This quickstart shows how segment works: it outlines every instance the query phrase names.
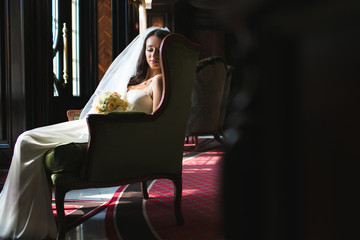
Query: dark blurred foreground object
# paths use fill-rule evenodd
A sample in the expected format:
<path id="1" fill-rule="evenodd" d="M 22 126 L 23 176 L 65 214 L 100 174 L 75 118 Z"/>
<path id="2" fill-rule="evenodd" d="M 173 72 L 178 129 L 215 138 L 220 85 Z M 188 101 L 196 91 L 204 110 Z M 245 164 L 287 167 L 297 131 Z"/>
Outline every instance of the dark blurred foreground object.
<path id="1" fill-rule="evenodd" d="M 223 174 L 224 210 L 225 217 L 224 230 L 227 239 L 350 239 L 358 235 L 358 198 L 360 146 L 360 71 L 360 33 L 358 23 L 360 19 L 360 2 L 355 0 L 335 1 L 263 1 L 225 1 L 216 16 L 223 21 L 225 27 L 237 37 L 234 53 L 235 64 L 233 81 L 239 91 L 234 94 L 225 132 L 227 150 Z"/>

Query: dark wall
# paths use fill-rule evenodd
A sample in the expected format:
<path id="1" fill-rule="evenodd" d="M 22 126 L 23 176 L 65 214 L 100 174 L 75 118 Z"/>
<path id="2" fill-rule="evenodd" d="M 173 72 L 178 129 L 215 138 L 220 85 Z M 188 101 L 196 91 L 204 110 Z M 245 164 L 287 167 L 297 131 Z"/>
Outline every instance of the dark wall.
<path id="1" fill-rule="evenodd" d="M 18 1 L 2 1 L 1 9 L 2 25 L 1 42 L 2 54 L 1 71 L 2 99 L 1 106 L 1 127 L 3 132 L 0 147 L 0 155 L 3 160 L 8 158 L 9 154 L 4 154 L 11 149 L 18 135 L 25 130 L 46 124 L 47 118 L 48 100 L 50 68 L 51 66 L 47 59 L 50 51 L 47 37 L 50 37 L 46 23 L 48 9 L 48 1 Z"/>
<path id="2" fill-rule="evenodd" d="M 217 9 L 204 7 L 207 6 L 205 1 L 205 6 L 193 4 L 197 1 L 178 1 L 174 4 L 175 8 L 174 13 L 175 31 L 185 36 L 192 41 L 200 45 L 200 54 L 199 59 L 202 59 L 213 56 L 220 56 L 224 58 L 228 61 L 230 61 L 226 53 L 226 32 L 221 23 L 214 15 Z"/>

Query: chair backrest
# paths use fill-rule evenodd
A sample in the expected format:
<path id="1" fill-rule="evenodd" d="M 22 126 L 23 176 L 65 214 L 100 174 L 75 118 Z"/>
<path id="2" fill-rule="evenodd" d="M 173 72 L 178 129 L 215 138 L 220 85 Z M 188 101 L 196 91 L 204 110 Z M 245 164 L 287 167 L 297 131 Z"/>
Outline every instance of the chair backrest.
<path id="1" fill-rule="evenodd" d="M 196 80 L 194 84 L 192 93 L 190 114 L 187 126 L 187 135 L 197 135 L 210 134 L 219 130 L 221 115 L 221 110 L 223 99 L 227 73 L 227 66 L 225 60 L 221 57 L 216 56 L 203 59 L 198 62 Z"/>
<path id="2" fill-rule="evenodd" d="M 232 77 L 233 67 L 229 65 L 228 64 L 227 69 L 226 80 L 224 86 L 223 96 L 222 99 L 220 112 L 219 127 L 220 132 L 223 132 L 223 129 L 226 115 L 226 111 L 228 107 L 229 98 L 231 82 Z"/>
<path id="3" fill-rule="evenodd" d="M 179 34 L 170 34 L 162 41 L 160 52 L 164 86 L 163 98 L 159 108 L 154 114 L 148 115 L 141 113 L 111 113 L 106 116 L 102 115 L 88 115 L 89 126 L 94 138 L 90 139 L 88 157 L 89 166 L 86 173 L 88 181 L 101 182 L 119 182 L 134 179 L 181 174 L 185 133 L 190 106 L 192 89 L 196 74 L 196 66 L 199 54 L 199 46 L 189 41 Z M 127 120 L 127 116 L 135 120 L 131 121 Z"/>

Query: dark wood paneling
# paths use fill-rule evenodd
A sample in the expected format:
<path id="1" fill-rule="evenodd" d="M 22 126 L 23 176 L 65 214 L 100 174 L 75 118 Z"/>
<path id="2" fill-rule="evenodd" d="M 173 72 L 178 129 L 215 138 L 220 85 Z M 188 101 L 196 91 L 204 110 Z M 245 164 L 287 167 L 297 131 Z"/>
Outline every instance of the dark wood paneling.
<path id="1" fill-rule="evenodd" d="M 9 78 L 9 35 L 8 22 L 9 24 L 8 16 L 8 1 L 1 1 L 0 4 L 0 192 L 7 176 L 7 170 L 10 164 L 11 154 L 10 149 L 11 145 L 10 133 L 11 125 L 9 113 L 10 109 L 9 101 L 10 102 L 9 95 L 10 97 Z"/>
<path id="2" fill-rule="evenodd" d="M 24 61 L 24 51 L 23 21 L 23 17 L 20 1 L 14 1 L 9 1 L 9 8 L 10 12 L 9 17 L 11 25 L 10 26 L 10 36 L 9 34 L 10 42 L 10 70 L 11 92 L 10 90 L 11 98 L 11 105 L 12 107 L 10 116 L 10 120 L 15 129 L 12 129 L 12 141 L 15 141 L 18 135 L 22 133 L 26 128 L 26 112 L 25 77 L 24 68 L 25 70 Z"/>
<path id="3" fill-rule="evenodd" d="M 90 97 L 95 90 L 98 84 L 98 73 L 97 60 L 98 56 L 97 43 L 97 0 L 91 0 L 87 1 L 80 1 L 80 67 L 80 77 L 84 83 L 81 86 L 81 95 L 82 97 L 77 105 L 77 109 L 83 107 L 86 102 Z"/>
<path id="4" fill-rule="evenodd" d="M 174 3 L 167 3 L 159 4 L 153 3 L 151 9 L 147 9 L 146 11 L 147 15 L 147 26 L 149 27 L 154 26 L 163 27 L 167 27 L 172 32 L 174 32 Z"/>
<path id="5" fill-rule="evenodd" d="M 3 0 L 0 4 L 1 17 L 0 18 L 0 149 L 9 148 L 11 143 L 10 140 L 10 133 L 11 123 L 9 118 L 10 104 L 9 106 L 10 98 L 9 100 L 10 93 L 9 72 L 9 29 L 8 22 L 9 24 L 8 16 L 9 18 L 8 9 L 8 2 Z"/>
<path id="6" fill-rule="evenodd" d="M 125 10 L 127 7 L 127 1 L 113 0 L 111 0 L 112 18 L 112 47 L 113 53 L 112 55 L 113 59 L 126 47 L 127 43 L 126 36 L 127 28 L 127 24 L 123 21 L 126 17 L 126 13 Z"/>
<path id="7" fill-rule="evenodd" d="M 138 2 L 131 0 L 111 0 L 112 4 L 112 35 L 113 53 L 112 57 L 116 58 L 121 52 L 139 33 L 138 29 L 134 29 L 134 24 L 139 21 L 138 6 Z"/>
<path id="8" fill-rule="evenodd" d="M 224 30 L 212 29 L 194 29 L 192 35 L 192 40 L 197 43 L 201 46 L 201 50 L 200 54 L 199 59 L 202 59 L 213 56 L 220 56 L 224 58 L 226 58 L 225 51 L 225 34 Z"/>
<path id="9" fill-rule="evenodd" d="M 100 81 L 110 65 L 112 61 L 112 31 L 111 26 L 112 22 L 111 15 L 111 0 L 98 0 L 97 19 L 98 31 L 97 36 L 98 34 L 98 80 Z"/>
<path id="10" fill-rule="evenodd" d="M 216 18 L 214 16 L 218 13 L 216 8 L 206 7 L 202 8 L 195 6 L 187 1 L 180 1 L 175 4 L 173 9 L 174 13 L 173 20 L 174 18 L 174 31 L 181 34 L 185 36 L 194 42 L 199 44 L 201 47 L 200 55 L 199 59 L 201 59 L 212 56 L 220 56 L 225 58 L 228 63 L 233 62 L 226 55 L 226 33 L 220 21 Z"/>

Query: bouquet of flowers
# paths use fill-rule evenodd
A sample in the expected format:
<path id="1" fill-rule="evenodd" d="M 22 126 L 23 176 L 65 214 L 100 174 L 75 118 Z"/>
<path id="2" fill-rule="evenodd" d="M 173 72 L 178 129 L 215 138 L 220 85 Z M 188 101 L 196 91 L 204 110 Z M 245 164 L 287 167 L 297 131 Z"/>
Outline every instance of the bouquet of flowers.
<path id="1" fill-rule="evenodd" d="M 126 111 L 130 109 L 129 103 L 125 100 L 127 99 L 122 99 L 120 95 L 116 92 L 112 92 L 106 91 L 108 92 L 103 92 L 102 94 L 95 97 L 92 104 L 93 107 L 97 113 L 107 113 L 113 111 Z"/>

